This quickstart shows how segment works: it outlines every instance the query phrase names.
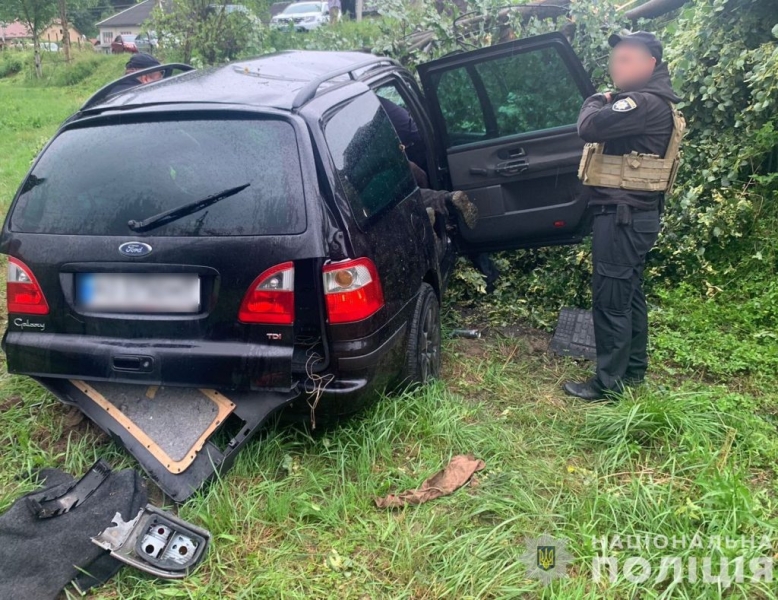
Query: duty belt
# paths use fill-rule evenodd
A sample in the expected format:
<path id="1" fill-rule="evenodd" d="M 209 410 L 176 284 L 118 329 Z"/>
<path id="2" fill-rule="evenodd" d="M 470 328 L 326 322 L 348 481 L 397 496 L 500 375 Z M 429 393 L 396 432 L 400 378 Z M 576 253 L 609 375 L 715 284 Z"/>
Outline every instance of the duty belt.
<path id="1" fill-rule="evenodd" d="M 623 155 L 604 155 L 604 143 L 589 143 L 585 145 L 579 168 L 578 175 L 584 185 L 640 191 L 669 192 L 674 185 L 680 161 L 680 146 L 686 127 L 685 120 L 680 112 L 670 103 L 673 119 L 673 132 L 664 158 L 653 154 L 642 154 L 635 152 Z"/>

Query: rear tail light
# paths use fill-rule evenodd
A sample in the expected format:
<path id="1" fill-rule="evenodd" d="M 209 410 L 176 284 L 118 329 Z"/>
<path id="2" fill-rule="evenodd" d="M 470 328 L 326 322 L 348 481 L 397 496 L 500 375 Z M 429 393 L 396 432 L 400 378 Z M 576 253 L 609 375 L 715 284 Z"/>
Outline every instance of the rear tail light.
<path id="1" fill-rule="evenodd" d="M 31 270 L 22 262 L 15 258 L 9 257 L 7 281 L 7 309 L 9 313 L 14 313 L 40 315 L 45 315 L 49 313 L 49 307 L 42 290 Z"/>
<path id="2" fill-rule="evenodd" d="M 373 262 L 366 258 L 362 258 L 325 266 L 323 270 L 324 290 L 329 321 L 334 324 L 355 322 L 370 317 L 384 306 L 384 297 L 376 268 Z"/>
<path id="3" fill-rule="evenodd" d="M 291 261 L 268 269 L 255 279 L 243 299 L 239 312 L 239 321 L 246 323 L 269 324 L 290 325 L 294 323 L 294 265 Z"/>

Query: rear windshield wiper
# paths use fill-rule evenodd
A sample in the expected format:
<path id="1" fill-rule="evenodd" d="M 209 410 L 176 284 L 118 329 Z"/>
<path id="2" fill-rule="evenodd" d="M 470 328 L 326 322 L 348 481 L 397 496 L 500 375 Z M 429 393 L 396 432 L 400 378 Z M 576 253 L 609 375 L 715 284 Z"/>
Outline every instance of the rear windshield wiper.
<path id="1" fill-rule="evenodd" d="M 147 218 L 142 221 L 130 220 L 127 226 L 132 230 L 138 232 L 145 232 L 192 214 L 210 206 L 226 198 L 236 195 L 250 186 L 250 182 L 240 186 L 228 189 L 200 200 L 183 205 Z"/>

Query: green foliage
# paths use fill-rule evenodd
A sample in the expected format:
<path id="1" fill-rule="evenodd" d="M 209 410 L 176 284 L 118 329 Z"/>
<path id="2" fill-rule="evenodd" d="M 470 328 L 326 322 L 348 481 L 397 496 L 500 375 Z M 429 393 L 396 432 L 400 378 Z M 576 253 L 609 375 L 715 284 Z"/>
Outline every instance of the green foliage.
<path id="1" fill-rule="evenodd" d="M 707 294 L 701 294 L 687 284 L 671 289 L 657 289 L 656 294 L 660 301 L 652 316 L 657 333 L 653 346 L 653 357 L 659 364 L 669 359 L 682 368 L 699 370 L 712 375 L 725 376 L 746 372 L 774 373 L 778 368 L 778 334 L 774 328 L 778 318 L 778 283 L 774 278 L 751 280 L 733 282 L 723 288 L 709 288 Z"/>
<path id="2" fill-rule="evenodd" d="M 79 51 L 74 48 L 71 54 L 71 62 L 66 62 L 62 53 L 44 53 L 40 79 L 36 74 L 33 52 L 21 52 L 11 51 L 0 53 L 0 77 L 9 77 L 18 73 L 26 86 L 63 87 L 81 85 L 91 92 L 108 82 L 122 75 L 127 57 L 119 55 L 105 55 L 96 53 L 90 49 Z"/>
<path id="3" fill-rule="evenodd" d="M 338 51 L 342 50 L 353 51 L 364 50 L 369 52 L 373 49 L 375 41 L 381 34 L 380 25 L 374 21 L 368 20 L 357 22 L 344 20 L 340 23 L 324 26 L 309 32 L 301 32 L 279 29 L 269 29 L 263 33 L 261 39 L 262 47 L 259 52 L 253 51 L 254 56 L 259 53 L 280 51 L 292 49 L 327 50 Z M 252 52 L 246 52 L 248 57 Z"/>
<path id="4" fill-rule="evenodd" d="M 17 74 L 24 68 L 24 61 L 22 56 L 20 53 L 9 51 L 0 53 L 0 78 L 2 78 Z"/>
<path id="5" fill-rule="evenodd" d="M 591 256 L 589 241 L 574 249 L 556 247 L 500 253 L 493 257 L 495 265 L 501 274 L 492 292 L 487 295 L 483 277 L 466 258 L 460 258 L 449 289 L 449 297 L 456 303 L 467 308 L 475 309 L 479 316 L 486 316 L 491 322 L 505 326 L 519 319 L 528 321 L 534 326 L 550 330 L 555 325 L 559 310 L 565 306 L 575 305 L 586 306 L 590 301 L 590 276 Z M 549 276 L 550 271 L 555 273 L 554 277 Z"/>
<path id="6" fill-rule="evenodd" d="M 82 82 L 91 76 L 98 68 L 103 61 L 102 57 L 93 54 L 85 59 L 74 61 L 71 65 L 63 66 L 52 73 L 49 84 L 60 87 L 74 85 Z"/>
<path id="7" fill-rule="evenodd" d="M 229 3 L 225 0 L 215 3 L 209 0 L 173 0 L 172 6 L 163 11 L 156 7 L 148 24 L 148 29 L 157 32 L 162 54 L 167 61 L 178 60 L 198 66 L 213 65 L 234 59 L 250 50 L 255 51 L 261 48 L 261 25 L 253 15 L 237 11 L 230 12 L 225 9 Z"/>
<path id="8" fill-rule="evenodd" d="M 32 35 L 35 48 L 35 72 L 38 77 L 42 77 L 40 62 L 39 37 L 42 32 L 53 20 L 57 13 L 57 4 L 49 0 L 0 0 L 0 21 L 12 22 L 17 20 L 26 26 Z"/>
<path id="9" fill-rule="evenodd" d="M 675 278 L 683 277 L 727 275 L 741 268 L 754 252 L 774 247 L 772 239 L 778 213 L 774 208 L 778 184 L 775 172 L 778 161 L 778 134 L 772 124 L 778 93 L 778 45 L 773 31 L 778 25 L 778 4 L 764 0 L 699 0 L 666 27 L 666 35 L 670 40 L 667 53 L 675 83 L 684 101 L 681 107 L 688 120 L 690 131 L 684 145 L 684 159 L 677 192 L 670 197 L 665 221 L 667 230 L 660 245 L 663 266 L 661 272 Z"/>

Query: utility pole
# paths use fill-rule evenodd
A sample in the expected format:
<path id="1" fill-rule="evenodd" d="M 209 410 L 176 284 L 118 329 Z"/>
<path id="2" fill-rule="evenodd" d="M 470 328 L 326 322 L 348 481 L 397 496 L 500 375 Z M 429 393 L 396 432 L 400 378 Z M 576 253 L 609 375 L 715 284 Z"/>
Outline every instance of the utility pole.
<path id="1" fill-rule="evenodd" d="M 356 19 L 358 22 L 362 21 L 363 17 L 363 10 L 364 0 L 356 0 Z"/>

